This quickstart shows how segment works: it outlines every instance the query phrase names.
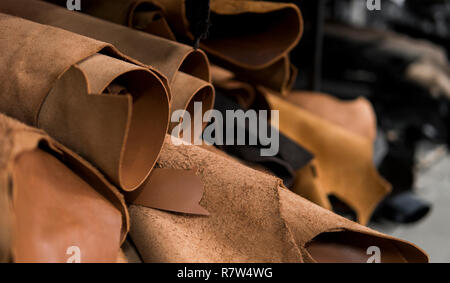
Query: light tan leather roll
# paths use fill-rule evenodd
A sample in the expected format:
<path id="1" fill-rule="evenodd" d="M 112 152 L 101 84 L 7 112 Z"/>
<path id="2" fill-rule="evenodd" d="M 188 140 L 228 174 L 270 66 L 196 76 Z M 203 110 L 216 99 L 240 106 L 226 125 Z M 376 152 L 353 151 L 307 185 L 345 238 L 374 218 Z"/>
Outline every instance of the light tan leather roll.
<path id="1" fill-rule="evenodd" d="M 424 252 L 412 244 L 376 232 L 345 219 L 306 200 L 285 189 L 280 180 L 272 176 L 247 167 L 229 158 L 199 147 L 186 145 L 175 146 L 168 136 L 158 163 L 161 168 L 186 170 L 195 168 L 204 185 L 205 192 L 200 204 L 211 213 L 208 217 L 178 214 L 156 210 L 133 204 L 130 208 L 131 229 L 130 235 L 144 262 L 241 262 L 325 262 L 329 261 L 352 262 L 367 262 L 370 256 L 366 252 L 370 246 L 379 245 L 382 250 L 381 262 L 425 262 L 429 259 Z M 349 242 L 342 241 L 339 237 L 343 233 L 351 233 Z M 345 251 L 354 251 L 349 255 Z"/>
<path id="2" fill-rule="evenodd" d="M 297 72 L 288 59 L 288 54 L 299 42 L 303 29 L 302 17 L 298 8 L 293 4 L 258 1 L 212 0 L 210 4 L 211 10 L 211 26 L 208 34 L 208 38 L 201 42 L 200 47 L 205 50 L 214 62 L 219 65 L 231 70 L 239 76 L 254 83 L 263 85 L 281 93 L 286 93 L 291 87 Z M 160 15 L 167 20 L 174 33 L 180 38 L 194 39 L 190 29 L 190 23 L 186 13 L 187 0 L 91 0 L 82 4 L 82 12 L 117 23 L 170 38 L 171 34 L 162 28 Z M 67 5 L 66 1 L 60 0 L 48 0 L 63 6 Z M 155 12 L 159 15 L 155 20 Z"/>
<path id="3" fill-rule="evenodd" d="M 29 125 L 42 128 L 59 141 L 77 152 L 96 166 L 119 187 L 127 191 L 133 190 L 144 182 L 156 162 L 167 130 L 169 118 L 169 105 L 168 96 L 163 83 L 156 74 L 146 67 L 130 63 L 111 45 L 55 28 L 35 23 L 8 15 L 0 14 L 0 33 L 6 37 L 0 43 L 2 51 L 1 70 L 4 90 L 0 95 L 0 111 Z"/>
<path id="4" fill-rule="evenodd" d="M 0 12 L 11 14 L 44 24 L 57 27 L 112 44 L 121 51 L 144 64 L 151 66 L 152 71 L 156 69 L 162 80 L 169 86 L 170 98 L 176 96 L 176 100 L 185 99 L 182 105 L 188 105 L 201 96 L 205 98 L 204 108 L 212 107 L 210 102 L 214 100 L 214 91 L 210 83 L 209 61 L 203 51 L 156 36 L 130 29 L 120 25 L 105 21 L 86 15 L 68 10 L 45 2 L 33 0 L 29 1 L 25 0 L 8 1 L 0 2 Z M 193 78 L 189 83 L 198 86 L 199 82 L 203 85 L 194 89 L 175 86 L 181 81 L 176 77 L 187 77 L 183 75 L 187 75 Z M 171 107 L 172 111 L 185 109 L 178 109 Z M 178 89 L 175 93 L 172 89 Z"/>
<path id="5" fill-rule="evenodd" d="M 295 192 L 326 208 L 331 209 L 331 205 L 327 197 L 333 195 L 342 201 L 355 211 L 359 223 L 366 225 L 379 202 L 390 192 L 390 184 L 379 175 L 373 163 L 373 140 L 350 131 L 309 112 L 278 96 L 268 93 L 267 98 L 273 110 L 280 110 L 279 128 L 281 132 L 313 153 L 316 158 L 311 166 L 303 168 L 300 176 L 306 176 L 313 179 L 309 183 L 304 179 L 298 178 L 297 183 L 294 187 Z"/>
<path id="6" fill-rule="evenodd" d="M 25 262 L 115 262 L 122 242 L 124 242 L 129 227 L 127 209 L 123 198 L 119 191 L 108 182 L 99 171 L 68 148 L 48 137 L 43 131 L 29 127 L 0 113 L 0 152 L 1 168 L 0 193 L 7 196 L 7 204 L 1 203 L 0 208 L 9 212 L 10 217 L 8 226 L 1 225 L 1 231 L 9 231 L 11 240 L 8 247 L 2 246 L 1 252 L 7 251 L 8 261 Z"/>

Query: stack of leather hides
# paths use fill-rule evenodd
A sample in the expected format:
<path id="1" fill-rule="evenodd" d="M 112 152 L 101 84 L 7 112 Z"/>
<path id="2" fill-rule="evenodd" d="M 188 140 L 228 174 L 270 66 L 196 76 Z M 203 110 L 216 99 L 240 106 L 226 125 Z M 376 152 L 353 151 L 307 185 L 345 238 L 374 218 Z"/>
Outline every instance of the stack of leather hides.
<path id="1" fill-rule="evenodd" d="M 371 246 L 380 248 L 380 262 L 429 262 L 426 253 L 413 244 L 375 231 L 365 227 L 378 204 L 390 191 L 390 184 L 380 176 L 373 162 L 373 146 L 377 131 L 375 113 L 369 101 L 363 98 L 343 102 L 326 94 L 292 90 L 296 72 L 289 59 L 289 54 L 301 38 L 303 27 L 301 11 L 293 4 L 240 0 L 221 0 L 201 1 L 163 0 L 154 1 L 102 0 L 81 1 L 81 11 L 68 11 L 65 1 L 5 0 L 0 2 L 1 68 L 3 91 L 0 96 L 0 262 L 131 262 L 130 246 L 140 262 L 319 262 L 369 262 Z M 263 158 L 259 153 L 267 144 L 224 146 L 194 145 L 170 135 L 175 125 L 170 115 L 179 109 L 194 114 L 195 102 L 202 102 L 202 114 L 214 108 L 223 113 L 232 110 L 279 110 L 277 117 L 269 117 L 268 132 L 279 134 L 280 148 L 277 155 Z M 356 214 L 356 223 L 334 213 L 330 197 L 336 197 Z M 223 127 L 236 126 L 246 133 L 253 132 L 248 124 L 227 123 Z M 199 45 L 198 50 L 184 43 Z"/>

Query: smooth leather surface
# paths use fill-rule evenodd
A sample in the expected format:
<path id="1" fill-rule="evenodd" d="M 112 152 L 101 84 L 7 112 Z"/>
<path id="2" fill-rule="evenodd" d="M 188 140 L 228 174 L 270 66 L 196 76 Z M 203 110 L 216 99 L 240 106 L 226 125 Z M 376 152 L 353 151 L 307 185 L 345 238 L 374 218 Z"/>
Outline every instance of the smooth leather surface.
<path id="1" fill-rule="evenodd" d="M 66 262 L 70 256 L 66 254 L 69 247 L 78 246 L 81 252 L 81 262 L 115 262 L 120 246 L 121 214 L 110 203 L 55 158 L 39 149 L 21 154 L 17 159 L 14 169 L 14 207 L 15 219 L 13 245 L 14 262 Z"/>
<path id="2" fill-rule="evenodd" d="M 0 166 L 0 176 L 7 176 L 0 180 L 1 192 L 7 192 L 11 218 L 8 226 L 2 226 L 2 231 L 11 231 L 12 241 L 6 251 L 11 260 L 18 262 L 66 262 L 72 254 L 66 254 L 69 247 L 76 246 L 81 248 L 81 262 L 115 262 L 120 245 L 124 240 L 129 228 L 127 211 L 123 197 L 116 188 L 111 185 L 99 171 L 72 151 L 47 136 L 43 131 L 27 126 L 0 113 L 0 132 L 2 137 L 0 145 L 0 158 L 2 166 Z"/>

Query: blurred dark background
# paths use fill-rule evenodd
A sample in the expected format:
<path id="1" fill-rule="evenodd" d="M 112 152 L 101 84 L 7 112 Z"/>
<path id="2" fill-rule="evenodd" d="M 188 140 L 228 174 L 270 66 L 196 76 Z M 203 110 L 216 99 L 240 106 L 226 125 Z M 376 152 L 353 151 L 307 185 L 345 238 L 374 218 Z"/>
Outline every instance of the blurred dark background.
<path id="1" fill-rule="evenodd" d="M 430 252 L 433 261 L 450 261 L 450 245 L 446 243 L 450 236 L 450 226 L 447 220 L 450 215 L 448 203 L 450 199 L 450 158 L 447 152 L 450 141 L 450 68 L 448 57 L 450 50 L 450 0 L 381 0 L 381 10 L 368 10 L 367 0 L 293 0 L 301 9 L 305 22 L 305 33 L 299 45 L 292 53 L 291 60 L 300 69 L 295 88 L 324 92 L 348 101 L 362 95 L 371 101 L 377 114 L 378 132 L 374 160 L 383 176 L 393 184 L 393 192 L 379 207 L 373 218 L 372 226 L 382 231 L 416 242 Z M 337 211 L 351 218 L 350 212 L 339 206 L 335 199 Z"/>

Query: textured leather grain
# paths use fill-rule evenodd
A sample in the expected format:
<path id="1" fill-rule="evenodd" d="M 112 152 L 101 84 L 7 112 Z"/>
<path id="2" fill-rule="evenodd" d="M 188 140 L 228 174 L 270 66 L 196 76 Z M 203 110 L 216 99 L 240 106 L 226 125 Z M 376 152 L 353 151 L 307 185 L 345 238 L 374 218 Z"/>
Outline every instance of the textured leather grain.
<path id="1" fill-rule="evenodd" d="M 172 144 L 170 137 L 167 137 L 159 162 L 161 168 L 186 170 L 195 168 L 204 185 L 205 193 L 200 204 L 211 213 L 209 217 L 174 214 L 137 205 L 130 206 L 131 227 L 130 235 L 144 262 L 313 262 L 328 261 L 323 256 L 327 254 L 343 262 L 350 260 L 343 252 L 354 249 L 359 261 L 365 262 L 370 258 L 366 254 L 367 249 L 366 244 L 383 244 L 382 247 L 387 247 L 386 256 L 381 260 L 389 262 L 426 262 L 428 259 L 425 253 L 414 245 L 374 231 L 341 217 L 306 200 L 284 188 L 279 179 L 243 165 L 229 158 L 202 148 L 188 145 L 176 146 Z M 347 231 L 352 232 L 352 242 L 341 242 L 335 235 Z M 326 247 L 329 241 L 339 246 L 338 250 Z M 313 244 L 326 252 L 315 252 Z M 372 241 L 364 241 L 367 237 Z"/>

